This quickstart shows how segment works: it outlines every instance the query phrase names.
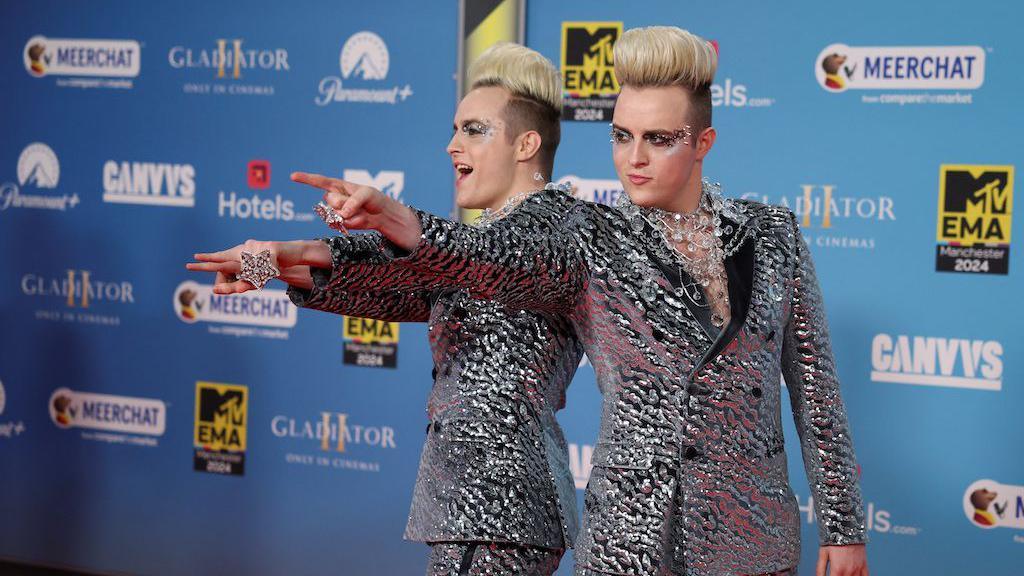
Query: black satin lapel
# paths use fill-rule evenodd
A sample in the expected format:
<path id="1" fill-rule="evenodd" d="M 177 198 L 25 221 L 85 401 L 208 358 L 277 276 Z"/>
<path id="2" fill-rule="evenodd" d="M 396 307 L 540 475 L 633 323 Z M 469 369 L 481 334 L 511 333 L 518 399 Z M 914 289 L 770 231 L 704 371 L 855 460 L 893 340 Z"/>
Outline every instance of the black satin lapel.
<path id="1" fill-rule="evenodd" d="M 737 334 L 745 321 L 750 307 L 754 268 L 755 243 L 751 236 L 747 236 L 740 247 L 731 255 L 725 258 L 724 265 L 726 271 L 730 305 L 730 322 L 703 356 L 693 371 L 694 373 L 723 350 Z M 741 233 L 738 226 L 733 222 L 734 234 Z M 728 245 L 731 237 L 723 237 L 723 243 Z"/>

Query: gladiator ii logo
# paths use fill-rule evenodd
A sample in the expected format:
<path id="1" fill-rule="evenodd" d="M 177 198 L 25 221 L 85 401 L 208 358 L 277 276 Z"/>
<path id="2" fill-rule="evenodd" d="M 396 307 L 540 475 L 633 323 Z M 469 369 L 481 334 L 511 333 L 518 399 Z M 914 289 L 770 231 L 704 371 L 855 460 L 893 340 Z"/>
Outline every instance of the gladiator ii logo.
<path id="1" fill-rule="evenodd" d="M 1011 237 L 1014 167 L 1006 165 L 942 165 L 940 171 L 940 187 L 937 233 L 936 271 L 994 274 L 1007 275 Z"/>

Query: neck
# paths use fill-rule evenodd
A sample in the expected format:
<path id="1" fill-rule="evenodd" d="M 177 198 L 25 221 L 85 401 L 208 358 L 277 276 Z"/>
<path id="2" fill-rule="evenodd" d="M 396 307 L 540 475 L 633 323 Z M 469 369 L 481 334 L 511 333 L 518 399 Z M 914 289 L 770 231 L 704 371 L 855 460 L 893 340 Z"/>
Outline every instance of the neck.
<path id="1" fill-rule="evenodd" d="M 511 198 L 520 193 L 541 189 L 547 182 L 534 179 L 534 174 L 540 170 L 532 166 L 521 169 L 517 169 L 510 186 L 506 189 L 504 193 L 497 195 L 491 203 L 484 207 L 493 210 L 497 210 L 503 207 Z"/>
<path id="2" fill-rule="evenodd" d="M 657 205 L 656 207 L 669 212 L 680 213 L 690 213 L 696 210 L 699 206 L 700 200 L 702 193 L 702 174 L 701 165 L 699 162 L 695 164 L 688 180 L 681 191 L 663 205 Z"/>

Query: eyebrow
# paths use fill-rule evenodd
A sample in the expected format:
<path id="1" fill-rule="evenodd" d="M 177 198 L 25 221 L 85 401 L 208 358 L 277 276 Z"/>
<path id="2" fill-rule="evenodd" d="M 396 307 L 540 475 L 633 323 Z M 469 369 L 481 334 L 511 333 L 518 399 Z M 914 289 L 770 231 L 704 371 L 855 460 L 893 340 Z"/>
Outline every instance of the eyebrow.
<path id="1" fill-rule="evenodd" d="M 657 130 L 648 130 L 643 132 L 642 136 L 650 136 L 654 135 L 667 136 L 673 136 L 681 130 L 669 130 L 659 129 Z M 623 127 L 613 123 L 612 126 L 613 130 L 616 130 L 628 133 L 628 134 L 633 135 L 633 132 Z"/>
<path id="2" fill-rule="evenodd" d="M 474 118 L 470 118 L 462 121 L 461 126 L 465 126 L 472 123 L 478 123 L 490 127 L 491 125 L 490 123 L 484 120 Z M 458 130 L 460 124 L 453 124 L 453 129 Z"/>

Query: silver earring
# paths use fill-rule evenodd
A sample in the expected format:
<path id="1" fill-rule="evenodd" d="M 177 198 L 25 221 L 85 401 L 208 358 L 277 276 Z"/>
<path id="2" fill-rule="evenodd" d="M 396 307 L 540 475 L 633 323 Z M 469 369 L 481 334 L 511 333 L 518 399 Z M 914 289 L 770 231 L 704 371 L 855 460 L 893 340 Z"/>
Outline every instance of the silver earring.
<path id="1" fill-rule="evenodd" d="M 539 172 L 535 172 L 533 176 L 534 180 L 539 181 L 545 181 L 545 179 L 541 173 Z"/>

